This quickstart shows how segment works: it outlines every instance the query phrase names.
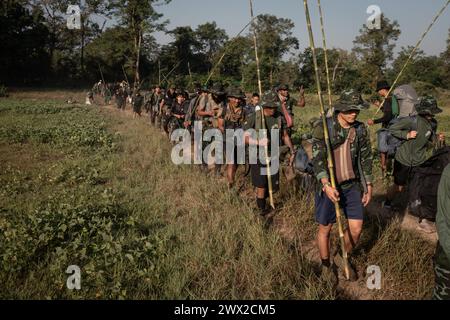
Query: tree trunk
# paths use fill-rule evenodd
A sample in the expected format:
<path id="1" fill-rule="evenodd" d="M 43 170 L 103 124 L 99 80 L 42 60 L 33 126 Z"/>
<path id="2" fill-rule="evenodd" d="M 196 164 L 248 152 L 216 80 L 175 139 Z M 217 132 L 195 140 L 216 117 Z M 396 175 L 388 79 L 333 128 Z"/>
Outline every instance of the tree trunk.
<path id="1" fill-rule="evenodd" d="M 333 70 L 332 81 L 332 85 L 334 89 L 335 86 L 336 74 L 338 69 L 341 62 L 341 58 L 339 57 L 338 61 Z"/>
<path id="2" fill-rule="evenodd" d="M 81 49 L 80 56 L 80 67 L 81 75 L 84 75 L 85 71 L 84 66 L 84 55 L 85 37 L 85 23 L 84 25 L 85 18 L 84 20 L 83 15 L 81 15 L 81 46 L 80 51 Z"/>
<path id="3" fill-rule="evenodd" d="M 139 71 L 140 61 L 140 55 L 142 40 L 142 36 L 140 28 L 139 28 L 137 33 L 137 37 L 135 37 L 136 56 L 135 73 L 134 86 L 135 88 L 139 87 L 140 83 L 140 75 Z"/>

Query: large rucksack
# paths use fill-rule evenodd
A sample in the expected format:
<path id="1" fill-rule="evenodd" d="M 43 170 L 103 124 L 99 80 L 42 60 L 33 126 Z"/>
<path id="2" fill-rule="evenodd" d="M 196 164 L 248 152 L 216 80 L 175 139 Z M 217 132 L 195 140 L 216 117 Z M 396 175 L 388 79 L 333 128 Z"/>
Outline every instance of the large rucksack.
<path id="1" fill-rule="evenodd" d="M 394 95 L 398 102 L 399 110 L 398 118 L 400 118 L 417 115 L 417 112 L 415 106 L 418 101 L 418 96 L 416 91 L 410 84 L 406 84 L 398 87 L 393 91 L 393 95 Z"/>
<path id="2" fill-rule="evenodd" d="M 394 157 L 399 147 L 406 141 L 398 138 L 392 135 L 388 128 L 382 128 L 377 131 L 378 150 L 383 153 L 387 153 L 388 157 Z M 409 116 L 412 120 L 412 125 L 410 130 L 417 130 L 417 116 Z M 399 122 L 402 118 L 394 118 L 390 123 L 390 125 Z"/>
<path id="3" fill-rule="evenodd" d="M 437 195 L 439 183 L 444 169 L 450 162 L 450 147 L 444 147 L 439 150 L 423 164 L 413 169 L 412 174 L 412 178 L 409 185 L 409 212 L 413 215 L 423 219 L 434 221 L 437 213 Z"/>

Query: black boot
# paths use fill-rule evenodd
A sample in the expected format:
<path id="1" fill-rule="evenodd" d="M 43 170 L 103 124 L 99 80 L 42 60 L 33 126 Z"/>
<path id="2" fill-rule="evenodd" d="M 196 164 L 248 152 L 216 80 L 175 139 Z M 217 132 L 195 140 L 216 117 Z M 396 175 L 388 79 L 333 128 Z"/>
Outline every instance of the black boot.
<path id="1" fill-rule="evenodd" d="M 263 216 L 267 215 L 269 212 L 268 208 L 266 206 L 266 199 L 257 198 L 256 200 L 260 215 Z"/>

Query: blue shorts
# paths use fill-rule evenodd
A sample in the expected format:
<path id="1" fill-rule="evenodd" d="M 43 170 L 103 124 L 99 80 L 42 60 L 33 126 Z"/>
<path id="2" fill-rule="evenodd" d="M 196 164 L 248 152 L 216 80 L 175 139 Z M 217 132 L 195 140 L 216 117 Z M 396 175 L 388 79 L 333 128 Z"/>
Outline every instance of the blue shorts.
<path id="1" fill-rule="evenodd" d="M 358 220 L 363 220 L 363 216 L 364 208 L 362 202 L 362 194 L 360 185 L 356 184 L 349 188 L 350 189 L 339 190 L 340 198 L 340 205 L 347 219 Z M 336 221 L 336 216 L 334 203 L 330 200 L 324 192 L 317 192 L 315 198 L 315 212 L 316 222 L 322 225 L 334 224 Z"/>

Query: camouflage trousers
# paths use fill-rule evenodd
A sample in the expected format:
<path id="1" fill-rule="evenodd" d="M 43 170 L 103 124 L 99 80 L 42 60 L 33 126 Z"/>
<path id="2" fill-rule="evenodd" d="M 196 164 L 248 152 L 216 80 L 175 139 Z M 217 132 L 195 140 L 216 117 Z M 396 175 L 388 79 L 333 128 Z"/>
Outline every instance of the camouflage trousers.
<path id="1" fill-rule="evenodd" d="M 433 294 L 433 300 L 450 300 L 450 259 L 448 258 L 439 242 L 438 244 L 434 259 L 435 286 Z"/>

